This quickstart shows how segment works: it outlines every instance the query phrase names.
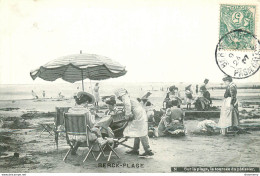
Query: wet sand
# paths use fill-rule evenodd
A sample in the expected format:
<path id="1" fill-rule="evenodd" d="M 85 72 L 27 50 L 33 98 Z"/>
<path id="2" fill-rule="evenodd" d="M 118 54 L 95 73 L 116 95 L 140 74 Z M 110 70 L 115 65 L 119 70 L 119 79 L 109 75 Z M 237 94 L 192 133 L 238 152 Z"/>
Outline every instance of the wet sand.
<path id="1" fill-rule="evenodd" d="M 69 155 L 65 163 L 62 160 L 66 152 L 69 148 L 64 137 L 59 137 L 59 149 L 57 152 L 55 144 L 54 137 L 45 132 L 40 137 L 39 135 L 42 129 L 39 125 L 40 122 L 53 122 L 55 106 L 73 106 L 74 100 L 56 101 L 49 100 L 43 101 L 24 100 L 22 101 L 14 101 L 0 102 L 1 108 L 20 108 L 18 109 L 5 109 L 0 111 L 0 118 L 6 123 L 12 123 L 11 117 L 16 117 L 28 123 L 25 129 L 18 129 L 0 128 L 0 172 L 94 172 L 170 172 L 170 167 L 176 166 L 183 167 L 193 166 L 218 167 L 226 167 L 230 166 L 237 167 L 259 167 L 260 163 L 260 137 L 260 131 L 248 131 L 252 134 L 238 134 L 229 136 L 211 135 L 198 132 L 197 123 L 203 119 L 186 120 L 185 124 L 187 131 L 187 136 L 176 138 L 165 137 L 157 138 L 150 138 L 150 144 L 155 154 L 152 158 L 146 159 L 138 158 L 137 156 L 125 155 L 127 148 L 120 146 L 115 149 L 121 158 L 114 157 L 108 162 L 103 158 L 96 162 L 91 156 L 85 163 L 82 162 L 88 150 L 87 148 L 80 148 L 76 156 Z M 28 113 L 38 113 L 30 118 L 22 115 Z M 111 167 L 112 163 L 119 163 L 119 167 Z M 12 157 L 15 152 L 19 153 L 19 158 Z M 133 145 L 133 139 L 130 139 L 126 144 Z M 217 117 L 210 120 L 218 121 Z M 100 167 L 101 165 L 106 167 Z"/>

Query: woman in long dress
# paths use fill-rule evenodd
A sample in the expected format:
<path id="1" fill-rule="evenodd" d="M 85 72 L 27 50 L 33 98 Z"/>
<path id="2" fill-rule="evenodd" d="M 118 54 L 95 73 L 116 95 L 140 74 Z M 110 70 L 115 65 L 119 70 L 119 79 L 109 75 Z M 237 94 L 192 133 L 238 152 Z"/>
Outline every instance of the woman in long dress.
<path id="1" fill-rule="evenodd" d="M 239 121 L 238 102 L 236 97 L 237 95 L 237 87 L 232 81 L 232 77 L 228 76 L 226 76 L 222 79 L 227 87 L 224 95 L 223 105 L 222 103 L 220 118 L 218 123 L 218 127 L 221 128 L 221 134 L 226 135 L 229 129 L 236 127 L 239 125 Z"/>
<path id="2" fill-rule="evenodd" d="M 100 101 L 99 88 L 99 83 L 96 83 L 94 89 L 95 102 L 95 106 L 98 106 L 98 102 Z"/>

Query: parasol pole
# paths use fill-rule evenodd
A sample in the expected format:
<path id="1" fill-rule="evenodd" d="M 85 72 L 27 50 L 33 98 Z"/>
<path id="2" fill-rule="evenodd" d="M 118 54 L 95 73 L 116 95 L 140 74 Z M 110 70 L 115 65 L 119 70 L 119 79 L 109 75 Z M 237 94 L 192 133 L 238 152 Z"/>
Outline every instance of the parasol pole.
<path id="1" fill-rule="evenodd" d="M 83 74 L 83 70 L 81 70 L 82 80 L 82 89 L 84 92 L 84 87 Z"/>
<path id="2" fill-rule="evenodd" d="M 81 70 L 82 80 L 82 89 L 84 92 L 84 87 L 83 74 L 83 70 Z M 82 54 L 82 50 L 80 50 L 80 54 Z"/>
<path id="3" fill-rule="evenodd" d="M 93 96 L 93 92 L 91 80 L 90 78 L 90 86 L 92 94 Z"/>

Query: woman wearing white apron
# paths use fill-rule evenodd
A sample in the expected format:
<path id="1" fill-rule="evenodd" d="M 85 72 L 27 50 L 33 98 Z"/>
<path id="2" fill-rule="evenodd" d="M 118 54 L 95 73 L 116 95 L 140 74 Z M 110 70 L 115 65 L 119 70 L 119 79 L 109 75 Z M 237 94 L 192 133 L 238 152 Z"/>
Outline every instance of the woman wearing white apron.
<path id="1" fill-rule="evenodd" d="M 237 89 L 236 85 L 232 82 L 232 77 L 226 75 L 223 79 L 222 79 L 227 87 L 225 92 L 224 97 L 223 103 L 221 109 L 220 118 L 218 123 L 218 127 L 221 128 L 221 134 L 226 135 L 226 134 L 230 128 L 236 127 L 239 125 L 239 121 L 238 102 L 236 97 L 237 95 Z"/>
<path id="2" fill-rule="evenodd" d="M 145 110 L 139 102 L 135 99 L 130 98 L 128 94 L 126 89 L 122 88 L 115 90 L 115 94 L 117 98 L 123 102 L 125 110 L 125 115 L 127 120 L 129 121 L 123 133 L 125 137 L 131 137 L 135 138 L 133 150 L 128 151 L 127 154 L 139 155 L 140 158 L 141 157 L 148 157 L 154 155 L 151 149 L 150 148 L 148 134 L 148 120 L 147 115 Z M 139 154 L 139 150 L 140 142 L 141 142 L 145 151 L 145 153 L 140 155 Z"/>

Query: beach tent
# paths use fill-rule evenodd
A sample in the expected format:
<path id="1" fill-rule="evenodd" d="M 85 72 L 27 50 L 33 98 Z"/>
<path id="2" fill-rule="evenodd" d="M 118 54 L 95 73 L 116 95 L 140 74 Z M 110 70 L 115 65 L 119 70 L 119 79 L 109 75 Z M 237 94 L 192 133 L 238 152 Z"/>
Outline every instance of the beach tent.
<path id="1" fill-rule="evenodd" d="M 91 80 L 103 80 L 111 78 L 116 78 L 122 76 L 126 74 L 125 66 L 123 66 L 117 62 L 110 59 L 104 56 L 93 54 L 88 54 L 80 53 L 82 54 L 77 54 L 60 57 L 30 72 L 30 75 L 34 81 L 38 77 L 44 80 L 49 81 L 54 81 L 59 78 L 60 78 L 68 82 L 73 83 L 77 81 L 82 81 L 82 89 L 84 92 L 84 85 L 83 80 L 87 78 Z"/>

